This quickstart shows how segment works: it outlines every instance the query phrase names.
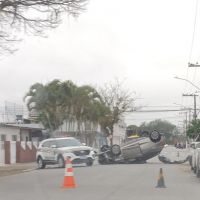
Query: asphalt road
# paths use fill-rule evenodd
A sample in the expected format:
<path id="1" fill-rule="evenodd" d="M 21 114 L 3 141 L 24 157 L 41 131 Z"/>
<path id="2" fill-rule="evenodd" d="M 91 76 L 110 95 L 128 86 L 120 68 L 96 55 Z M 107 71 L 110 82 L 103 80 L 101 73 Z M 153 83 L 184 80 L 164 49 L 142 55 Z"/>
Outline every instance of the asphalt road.
<path id="1" fill-rule="evenodd" d="M 36 170 L 20 174 L 0 178 L 0 199 L 5 200 L 72 200 L 128 200 L 132 199 L 151 200 L 163 199 L 178 200 L 178 199 L 185 200 L 199 199 L 200 195 L 200 179 L 197 179 L 190 170 L 188 164 L 180 165 L 168 165 L 159 163 L 156 159 L 153 159 L 146 164 L 135 164 L 103 165 L 97 165 L 90 167 L 74 167 L 74 174 L 77 187 L 74 189 L 65 189 L 61 188 L 62 183 L 64 176 L 64 169 L 52 168 L 41 170 Z M 156 187 L 160 168 L 162 168 L 164 173 L 164 178 L 167 188 L 154 188 Z"/>

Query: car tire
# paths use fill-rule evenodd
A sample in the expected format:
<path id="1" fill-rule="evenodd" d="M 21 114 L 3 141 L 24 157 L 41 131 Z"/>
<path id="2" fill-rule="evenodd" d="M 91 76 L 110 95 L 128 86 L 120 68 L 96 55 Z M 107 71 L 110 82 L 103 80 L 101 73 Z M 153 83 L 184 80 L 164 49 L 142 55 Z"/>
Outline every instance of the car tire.
<path id="1" fill-rule="evenodd" d="M 116 145 L 112 145 L 111 150 L 112 154 L 115 156 L 119 156 L 121 153 L 121 149 L 119 145 L 115 144 Z"/>
<path id="2" fill-rule="evenodd" d="M 151 132 L 149 136 L 150 140 L 155 143 L 159 142 L 161 139 L 161 134 L 157 131 L 155 130 Z"/>
<path id="3" fill-rule="evenodd" d="M 86 163 L 87 166 L 92 166 L 93 164 L 93 160 L 90 158 L 89 158 Z"/>
<path id="4" fill-rule="evenodd" d="M 106 145 L 103 145 L 100 150 L 102 151 L 100 152 L 104 152 L 110 150 L 110 146 Z"/>
<path id="5" fill-rule="evenodd" d="M 195 167 L 193 167 L 193 171 L 196 175 L 197 168 Z"/>
<path id="6" fill-rule="evenodd" d="M 107 160 L 104 154 L 100 154 L 102 155 L 98 155 L 98 163 L 102 165 L 108 164 L 107 161 Z"/>
<path id="7" fill-rule="evenodd" d="M 41 157 L 38 157 L 37 161 L 38 165 L 38 169 L 43 169 L 47 166 L 46 165 L 44 161 Z"/>
<path id="8" fill-rule="evenodd" d="M 197 178 L 200 178 L 200 169 L 198 168 L 197 167 L 196 174 Z"/>
<path id="9" fill-rule="evenodd" d="M 60 168 L 64 168 L 65 166 L 65 162 L 63 156 L 58 156 L 57 163 L 58 161 L 58 167 Z"/>
<path id="10" fill-rule="evenodd" d="M 192 169 L 192 156 L 190 156 L 188 157 L 189 163 Z"/>

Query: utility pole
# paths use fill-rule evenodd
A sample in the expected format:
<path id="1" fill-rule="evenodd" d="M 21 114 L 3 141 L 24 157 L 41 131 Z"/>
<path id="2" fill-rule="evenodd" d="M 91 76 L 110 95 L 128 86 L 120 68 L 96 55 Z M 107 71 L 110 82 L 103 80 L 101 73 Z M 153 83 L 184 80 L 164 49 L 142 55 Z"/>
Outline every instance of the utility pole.
<path id="1" fill-rule="evenodd" d="M 194 121 L 194 134 L 197 135 L 197 129 L 196 125 L 197 119 L 196 104 L 196 97 L 199 95 L 195 94 L 184 94 L 181 96 L 185 96 L 189 97 L 187 96 L 195 98 L 194 99 L 194 113 L 193 117 Z"/>
<path id="2" fill-rule="evenodd" d="M 184 122 L 185 122 L 183 126 L 184 131 L 184 135 L 187 136 L 188 120 L 188 112 L 180 112 L 180 114 L 184 114 L 185 115 L 185 119 Z"/>

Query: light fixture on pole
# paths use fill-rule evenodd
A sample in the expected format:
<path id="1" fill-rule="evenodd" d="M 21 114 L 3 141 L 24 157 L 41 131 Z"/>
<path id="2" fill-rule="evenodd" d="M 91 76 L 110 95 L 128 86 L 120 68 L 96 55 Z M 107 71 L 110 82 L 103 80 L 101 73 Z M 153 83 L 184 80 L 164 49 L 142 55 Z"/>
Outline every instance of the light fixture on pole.
<path id="1" fill-rule="evenodd" d="M 199 90 L 197 91 L 200 91 L 200 88 L 190 81 L 184 78 L 182 78 L 175 76 L 174 78 L 176 79 L 183 80 L 189 83 L 195 87 L 195 88 Z"/>

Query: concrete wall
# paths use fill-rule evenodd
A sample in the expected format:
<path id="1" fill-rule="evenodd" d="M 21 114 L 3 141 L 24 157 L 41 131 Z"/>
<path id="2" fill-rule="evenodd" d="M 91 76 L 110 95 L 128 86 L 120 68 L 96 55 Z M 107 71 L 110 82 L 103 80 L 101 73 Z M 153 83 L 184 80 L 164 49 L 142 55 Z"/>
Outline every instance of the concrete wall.
<path id="1" fill-rule="evenodd" d="M 76 120 L 72 121 L 70 121 L 66 120 L 61 127 L 57 130 L 55 131 L 68 132 L 76 132 L 78 129 L 78 125 Z M 100 132 L 101 130 L 101 128 L 99 124 L 97 125 L 92 123 L 88 121 L 89 122 L 83 123 L 80 125 L 80 131 L 95 131 Z"/>
<path id="2" fill-rule="evenodd" d="M 5 164 L 5 149 L 4 142 L 1 142 L 0 140 L 0 166 Z"/>
<path id="3" fill-rule="evenodd" d="M 124 138 L 125 140 L 126 130 L 126 124 L 122 121 L 120 122 L 119 123 L 114 125 L 113 134 L 113 144 L 118 144 L 119 146 L 122 142 L 123 143 Z"/>
<path id="4" fill-rule="evenodd" d="M 17 141 L 20 141 L 20 130 L 19 128 L 9 127 L 0 127 L 0 141 L 1 139 L 1 135 L 6 135 L 6 141 L 10 141 L 14 140 L 12 138 L 13 135 L 16 135 L 17 139 Z"/>
<path id="5" fill-rule="evenodd" d="M 29 142 L 17 142 L 16 150 L 17 148 L 16 154 L 17 152 L 16 157 L 16 162 L 21 163 L 33 162 L 36 161 L 36 157 L 37 145 L 33 143 Z"/>
<path id="6" fill-rule="evenodd" d="M 29 131 L 27 130 L 21 130 L 21 141 L 30 141 L 29 135 Z"/>
<path id="7" fill-rule="evenodd" d="M 31 143 L 33 142 L 24 142 L 16 141 L 18 142 L 8 141 L 3 141 L 5 142 L 0 142 L 0 165 L 8 164 L 21 163 L 33 162 L 36 161 L 36 153 L 38 144 L 37 142 Z"/>

